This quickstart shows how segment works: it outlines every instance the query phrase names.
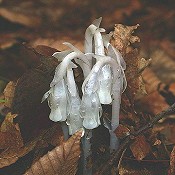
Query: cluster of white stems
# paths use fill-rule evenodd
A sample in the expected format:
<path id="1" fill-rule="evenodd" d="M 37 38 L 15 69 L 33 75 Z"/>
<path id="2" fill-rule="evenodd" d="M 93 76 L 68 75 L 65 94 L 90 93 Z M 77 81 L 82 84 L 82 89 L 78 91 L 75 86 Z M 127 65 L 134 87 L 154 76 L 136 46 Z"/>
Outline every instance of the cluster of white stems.
<path id="1" fill-rule="evenodd" d="M 101 22 L 101 18 L 94 21 L 86 30 L 85 34 L 84 53 L 82 53 L 79 49 L 75 48 L 72 44 L 65 42 L 64 44 L 68 46 L 71 49 L 61 52 L 57 52 L 52 55 L 56 58 L 61 62 L 56 68 L 54 77 L 50 85 L 50 90 L 44 94 L 42 101 L 46 99 L 48 100 L 48 104 L 51 110 L 49 118 L 55 122 L 61 121 L 66 121 L 69 129 L 69 134 L 71 135 L 81 128 L 92 129 L 97 128 L 101 123 L 100 118 L 102 115 L 102 109 L 101 104 L 112 104 L 112 115 L 110 131 L 114 131 L 119 123 L 119 113 L 121 97 L 121 93 L 123 92 L 126 87 L 126 81 L 124 71 L 126 67 L 125 63 L 121 55 L 109 42 L 111 35 L 109 34 L 101 34 L 101 32 L 105 32 L 105 29 L 99 27 Z M 81 67 L 84 77 L 84 81 L 82 85 L 82 98 L 80 98 L 74 75 L 74 70 L 77 66 Z"/>

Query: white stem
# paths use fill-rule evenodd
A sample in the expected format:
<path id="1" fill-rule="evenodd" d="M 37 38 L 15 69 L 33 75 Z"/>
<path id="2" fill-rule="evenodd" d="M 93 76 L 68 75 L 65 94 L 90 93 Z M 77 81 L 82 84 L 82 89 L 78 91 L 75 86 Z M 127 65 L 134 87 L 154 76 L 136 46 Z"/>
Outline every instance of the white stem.
<path id="1" fill-rule="evenodd" d="M 65 122 L 61 122 L 61 125 L 63 133 L 64 139 L 65 141 L 68 140 L 69 136 L 68 127 Z"/>
<path id="2" fill-rule="evenodd" d="M 94 35 L 95 47 L 95 54 L 104 56 L 105 54 L 104 50 L 103 39 L 99 29 L 97 29 Z"/>
<path id="3" fill-rule="evenodd" d="M 94 73 L 98 73 L 102 67 L 106 64 L 109 64 L 111 66 L 113 73 L 114 77 L 114 81 L 116 81 L 117 77 L 116 77 L 118 74 L 118 68 L 119 66 L 115 60 L 108 56 L 104 56 L 94 55 L 93 57 L 97 59 L 98 60 L 96 64 L 93 67 L 93 68 L 90 73 L 84 81 L 82 87 L 82 91 L 84 94 L 84 89 L 86 84 Z"/>
<path id="4" fill-rule="evenodd" d="M 92 53 L 93 42 L 93 38 L 96 30 L 99 28 L 102 18 L 101 17 L 93 21 L 93 23 L 86 29 L 85 36 L 85 41 L 84 45 L 85 53 Z M 88 55 L 88 57 L 87 57 L 89 61 L 91 69 L 92 67 L 92 55 Z"/>
<path id="5" fill-rule="evenodd" d="M 66 72 L 67 68 L 70 63 L 72 59 L 76 58 L 78 55 L 76 52 L 72 52 L 66 56 L 63 60 L 57 67 L 55 71 L 55 74 L 53 79 L 50 85 L 50 87 L 52 87 L 56 84 L 62 79 L 63 79 L 63 78 L 66 74 Z"/>
<path id="6" fill-rule="evenodd" d="M 92 170 L 91 166 L 89 169 L 88 166 L 88 159 L 91 158 L 91 153 L 92 155 L 91 148 L 91 142 L 92 134 L 92 130 L 88 130 L 88 132 L 86 129 L 85 134 L 82 140 L 83 150 L 83 175 L 92 175 Z"/>
<path id="7" fill-rule="evenodd" d="M 111 127 L 110 138 L 110 147 L 111 151 L 116 150 L 118 149 L 118 145 L 119 145 L 118 139 L 115 134 L 114 132 L 117 127 L 118 127 L 119 123 L 119 114 L 120 110 L 121 96 L 121 83 L 123 83 L 122 77 L 120 77 L 113 85 L 113 94 L 112 111 Z"/>

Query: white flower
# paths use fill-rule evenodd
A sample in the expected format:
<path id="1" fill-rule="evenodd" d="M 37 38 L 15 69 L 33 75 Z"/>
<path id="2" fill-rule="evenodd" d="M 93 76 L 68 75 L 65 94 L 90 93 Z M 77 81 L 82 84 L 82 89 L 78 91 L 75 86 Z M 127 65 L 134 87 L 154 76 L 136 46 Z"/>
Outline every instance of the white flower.
<path id="1" fill-rule="evenodd" d="M 58 82 L 60 83 L 58 83 L 51 88 L 50 91 L 49 95 L 47 99 L 48 99 L 48 104 L 51 110 L 51 112 L 49 116 L 49 118 L 53 121 L 57 122 L 58 121 L 65 121 L 67 118 L 68 112 L 67 114 L 68 108 L 68 103 L 67 88 L 65 84 L 64 79 L 63 79 Z"/>
<path id="2" fill-rule="evenodd" d="M 93 129 L 97 127 L 101 124 L 100 122 L 100 118 L 102 113 L 102 109 L 101 106 L 97 93 L 92 93 L 90 94 L 84 94 L 82 98 L 81 109 L 81 114 L 83 118 L 83 126 L 87 129 Z"/>
<path id="3" fill-rule="evenodd" d="M 69 115 L 67 121 L 68 126 L 69 130 L 69 134 L 72 135 L 78 130 L 81 128 L 82 128 L 82 118 L 80 116 L 80 106 L 81 102 L 77 89 L 74 77 L 72 68 L 76 68 L 77 66 L 72 62 L 71 62 L 67 69 L 67 82 L 69 98 L 70 107 L 69 110 Z"/>
<path id="4" fill-rule="evenodd" d="M 99 86 L 98 93 L 101 105 L 102 104 L 110 104 L 112 101 L 111 95 L 112 93 L 112 83 L 113 81 L 111 68 L 109 64 L 106 64 L 106 65 L 102 67 L 101 71 L 100 71 L 98 80 L 99 82 Z"/>

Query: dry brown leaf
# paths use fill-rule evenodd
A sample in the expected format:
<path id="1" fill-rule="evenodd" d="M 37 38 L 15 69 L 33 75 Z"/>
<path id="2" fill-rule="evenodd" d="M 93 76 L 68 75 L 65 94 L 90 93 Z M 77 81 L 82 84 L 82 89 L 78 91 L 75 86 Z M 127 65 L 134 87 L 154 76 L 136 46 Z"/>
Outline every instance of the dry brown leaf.
<path id="1" fill-rule="evenodd" d="M 175 59 L 175 43 L 170 41 L 171 40 L 165 40 L 161 41 L 160 45 L 165 51 L 166 52 L 174 59 Z"/>
<path id="2" fill-rule="evenodd" d="M 170 169 L 171 175 L 174 175 L 175 173 L 175 145 L 171 153 L 170 158 Z"/>
<path id="3" fill-rule="evenodd" d="M 35 28 L 40 25 L 41 21 L 40 20 L 37 16 L 26 15 L 18 12 L 12 11 L 12 9 L 0 8 L 0 16 L 4 17 L 5 18 L 11 22 L 18 23 L 24 25 L 28 27 L 35 27 Z"/>
<path id="4" fill-rule="evenodd" d="M 54 48 L 60 51 L 66 50 L 70 49 L 65 45 L 62 43 L 66 42 L 69 42 L 79 49 L 79 50 L 83 51 L 83 41 L 80 40 L 80 38 L 75 38 L 75 36 L 73 37 L 69 36 L 65 36 L 65 34 L 61 36 L 55 36 L 48 38 L 38 38 L 32 42 L 30 44 L 35 48 L 39 45 L 43 45 L 48 46 L 52 48 Z"/>
<path id="5" fill-rule="evenodd" d="M 173 83 L 169 85 L 169 91 L 173 94 L 175 95 L 175 83 Z"/>
<path id="6" fill-rule="evenodd" d="M 3 122 L 0 129 L 0 149 L 4 149 L 3 150 L 0 154 L 0 168 L 7 166 L 8 166 L 14 163 L 21 157 L 22 157 L 32 150 L 36 144 L 36 142 L 32 142 L 27 146 L 23 147 L 23 140 L 21 136 L 20 130 L 18 124 L 14 124 L 13 121 L 13 119 L 18 115 L 14 114 L 8 113 Z"/>
<path id="7" fill-rule="evenodd" d="M 135 168 L 125 166 L 121 166 L 119 169 L 119 175 L 153 175 L 153 172 L 149 170 L 148 170 L 145 168 L 141 169 L 137 169 L 134 167 Z"/>
<path id="8" fill-rule="evenodd" d="M 115 131 L 115 133 L 118 138 L 122 138 L 126 136 L 130 133 L 130 129 L 125 126 L 120 124 Z"/>
<path id="9" fill-rule="evenodd" d="M 44 45 L 39 45 L 34 48 L 36 52 L 44 56 L 48 56 L 47 57 L 54 55 L 52 54 L 59 51 L 55 49 Z"/>
<path id="10" fill-rule="evenodd" d="M 60 125 L 56 124 L 54 126 L 42 132 L 39 136 L 35 138 L 30 142 L 26 144 L 22 147 L 21 147 L 16 150 L 12 149 L 14 148 L 5 149 L 2 153 L 1 151 L 0 158 L 0 168 L 2 168 L 6 166 L 8 166 L 14 163 L 20 158 L 24 156 L 34 149 L 36 150 L 41 148 L 49 146 L 47 145 L 49 144 L 47 143 L 52 144 L 54 138 L 55 139 L 54 142 L 58 144 L 57 145 L 62 143 L 61 137 L 62 139 L 62 133 L 60 130 Z M 56 134 L 58 138 L 57 139 L 54 137 L 55 135 Z M 59 131 L 61 132 L 58 132 Z"/>
<path id="11" fill-rule="evenodd" d="M 166 110 L 169 106 L 166 101 L 165 98 L 164 98 L 160 95 L 158 91 L 153 91 L 155 92 L 151 93 L 140 100 L 138 101 L 137 106 L 139 110 L 139 107 L 142 111 L 143 112 L 150 113 L 155 115 L 161 112 L 161 111 Z"/>
<path id="12" fill-rule="evenodd" d="M 18 114 L 18 120 L 21 126 L 21 131 L 23 134 L 23 138 L 26 139 L 30 139 L 39 134 L 41 130 L 46 129 L 53 123 L 48 119 L 49 111 L 50 111 L 47 105 L 47 103 L 42 103 L 41 105 L 41 100 L 43 95 L 49 88 L 49 83 L 51 82 L 52 78 L 52 77 L 49 72 L 51 68 L 49 66 L 53 67 L 53 71 L 55 67 L 53 65 L 55 63 L 53 59 L 51 59 L 47 65 L 42 65 L 36 69 L 32 69 L 27 71 L 26 72 L 18 81 L 15 88 L 15 92 L 12 104 L 12 112 Z M 41 123 L 42 120 L 42 125 Z"/>
<path id="13" fill-rule="evenodd" d="M 128 83 L 128 85 L 126 91 L 127 95 L 132 102 L 134 103 L 134 101 L 140 98 L 146 94 L 145 86 L 143 81 L 142 76 L 141 77 L 139 73 L 140 67 L 139 68 L 140 64 L 139 65 L 140 59 L 138 57 L 138 51 L 135 49 L 126 54 L 125 59 L 127 66 L 126 72 L 126 76 Z"/>
<path id="14" fill-rule="evenodd" d="M 142 74 L 143 80 L 145 84 L 146 92 L 147 90 L 148 94 L 153 92 L 156 91 L 157 91 L 158 87 L 161 83 L 161 82 L 155 74 L 150 68 L 146 68 L 143 72 Z"/>
<path id="15" fill-rule="evenodd" d="M 165 123 L 167 122 L 160 124 L 160 127 L 159 125 L 154 128 L 155 133 L 156 132 L 160 132 L 163 136 L 164 134 L 164 140 L 165 144 L 175 144 L 175 123 Z"/>
<path id="16" fill-rule="evenodd" d="M 150 57 L 152 58 L 151 67 L 151 68 L 153 71 L 163 83 L 168 84 L 174 83 L 175 81 L 175 73 L 174 75 L 175 69 L 175 63 L 173 59 L 167 54 L 165 50 L 160 49 L 162 48 L 157 48 L 151 53 Z"/>
<path id="17" fill-rule="evenodd" d="M 103 19 L 103 23 L 104 25 L 109 27 L 117 21 L 123 21 L 126 17 L 127 16 L 129 17 L 133 13 L 138 10 L 141 9 L 142 5 L 140 1 L 138 0 L 132 1 L 128 1 L 124 0 L 126 1 L 115 1 L 112 3 L 110 4 L 115 4 L 113 3 L 117 2 L 117 6 L 116 6 L 115 10 L 107 15 L 104 15 Z M 103 3 L 106 5 L 106 2 Z M 108 12 L 108 10 L 105 11 Z M 110 15 L 110 19 L 109 17 Z"/>
<path id="18" fill-rule="evenodd" d="M 126 62 L 127 68 L 125 72 L 128 84 L 126 91 L 128 97 L 132 103 L 133 104 L 135 100 L 141 97 L 146 94 L 146 93 L 143 81 L 141 76 L 140 75 L 140 71 L 148 64 L 146 60 L 138 57 L 138 50 L 136 49 L 129 48 L 130 44 L 137 42 L 140 42 L 140 40 L 138 36 L 134 36 L 132 35 L 137 28 L 138 28 L 139 24 L 138 24 L 134 26 L 125 26 L 121 24 L 116 24 L 115 27 L 113 35 L 111 40 L 111 44 L 120 51 L 124 58 Z"/>
<path id="19" fill-rule="evenodd" d="M 0 132 L 0 149 L 11 149 L 12 152 L 15 152 L 19 150 L 23 145 L 23 140 L 21 136 L 20 130 L 18 124 L 14 124 L 13 119 L 18 115 L 14 114 L 8 113 L 3 122 L 1 125 Z"/>
<path id="20" fill-rule="evenodd" d="M 3 36 L 5 35 L 1 36 L 0 45 L 0 49 L 4 50 L 5 49 L 9 48 L 15 44 L 17 43 L 16 39 L 8 36 L 7 35 Z"/>
<path id="21" fill-rule="evenodd" d="M 78 163 L 78 159 L 79 161 L 81 151 L 80 148 L 80 140 L 82 136 L 82 130 L 80 130 L 74 134 L 70 139 L 61 145 L 49 152 L 38 161 L 34 163 L 31 167 L 25 174 L 26 175 L 35 175 L 39 174 L 44 175 L 72 175 L 76 174 Z"/>
<path id="22" fill-rule="evenodd" d="M 36 142 L 31 142 L 31 143 L 15 151 L 11 149 L 8 149 L 2 152 L 1 151 L 0 158 L 0 168 L 2 168 L 10 165 L 14 163 L 20 158 L 24 156 L 34 149 L 34 146 L 35 148 L 37 142 L 35 141 Z"/>
<path id="23" fill-rule="evenodd" d="M 16 82 L 12 81 L 11 81 L 7 84 L 6 89 L 5 87 L 3 94 L 4 92 L 5 101 L 4 105 L 10 108 L 11 108 L 14 95 L 16 84 Z"/>
<path id="24" fill-rule="evenodd" d="M 135 141 L 130 146 L 130 148 L 134 156 L 137 160 L 141 160 L 145 158 L 148 154 L 150 151 L 150 146 L 146 140 L 144 135 L 139 135 L 141 136 L 136 137 Z"/>
<path id="25" fill-rule="evenodd" d="M 133 31 L 138 28 L 139 24 L 138 24 L 134 26 L 125 26 L 121 24 L 115 24 L 114 32 L 111 40 L 111 44 L 121 52 L 123 56 L 126 54 L 128 46 L 133 43 L 137 42 L 141 42 L 140 41 L 139 37 L 131 35 L 135 32 Z"/>

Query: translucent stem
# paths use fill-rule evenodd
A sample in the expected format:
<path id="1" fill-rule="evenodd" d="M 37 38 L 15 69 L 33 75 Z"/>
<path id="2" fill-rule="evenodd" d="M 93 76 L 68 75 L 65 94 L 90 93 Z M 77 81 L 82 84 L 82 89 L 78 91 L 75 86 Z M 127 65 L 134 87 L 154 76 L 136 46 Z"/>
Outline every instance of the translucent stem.
<path id="1" fill-rule="evenodd" d="M 113 86 L 113 94 L 112 111 L 112 118 L 111 123 L 110 140 L 110 147 L 111 151 L 119 149 L 118 148 L 119 142 L 117 137 L 116 136 L 114 132 L 117 127 L 118 127 L 119 123 L 119 114 L 120 110 L 121 96 L 121 83 L 122 83 L 121 79 L 116 80 Z"/>
<path id="2" fill-rule="evenodd" d="M 68 141 L 69 135 L 68 127 L 65 122 L 61 122 L 62 131 L 63 131 L 64 138 L 65 142 L 67 139 Z"/>
<path id="3" fill-rule="evenodd" d="M 91 142 L 92 134 L 92 130 L 87 130 L 86 129 L 85 134 L 82 140 L 83 150 L 83 175 L 92 175 L 92 166 L 88 166 L 88 161 L 90 157 L 91 159 L 91 153 L 92 155 L 91 150 Z"/>

